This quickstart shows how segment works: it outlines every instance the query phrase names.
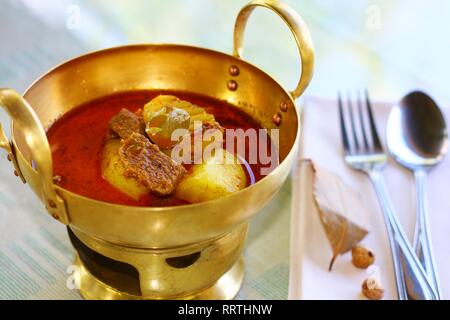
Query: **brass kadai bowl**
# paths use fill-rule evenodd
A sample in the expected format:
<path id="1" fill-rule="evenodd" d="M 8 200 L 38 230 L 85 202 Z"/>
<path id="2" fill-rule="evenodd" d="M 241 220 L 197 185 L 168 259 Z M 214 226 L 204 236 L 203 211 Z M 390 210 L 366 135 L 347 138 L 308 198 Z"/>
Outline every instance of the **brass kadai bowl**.
<path id="1" fill-rule="evenodd" d="M 0 146 L 6 149 L 18 176 L 28 184 L 45 205 L 50 215 L 67 226 L 72 243 L 77 252 L 76 263 L 79 267 L 79 289 L 84 297 L 90 299 L 231 299 L 237 294 L 243 281 L 244 271 L 241 255 L 250 219 L 263 208 L 279 189 L 288 175 L 296 154 L 299 137 L 299 116 L 294 102 L 304 91 L 312 78 L 314 59 L 313 46 L 308 29 L 298 14 L 287 6 L 277 1 L 259 0 L 250 3 L 241 10 L 236 21 L 234 40 L 234 54 L 230 55 L 200 48 L 177 45 L 142 45 L 113 48 L 85 55 L 58 66 L 38 80 L 29 88 L 23 97 L 9 89 L 0 89 L 0 104 L 12 118 L 11 142 L 0 130 Z M 51 152 L 45 131 L 56 120 L 72 109 L 89 101 L 118 92 L 149 89 L 158 90 L 188 91 L 228 102 L 250 115 L 266 129 L 279 129 L 279 147 L 280 165 L 269 175 L 255 184 L 241 191 L 225 197 L 203 203 L 173 207 L 130 207 L 93 200 L 70 192 L 53 183 L 53 169 Z M 247 20 L 255 7 L 265 7 L 277 13 L 289 27 L 299 48 L 302 65 L 302 74 L 296 90 L 289 92 L 263 71 L 241 59 L 243 38 Z"/>

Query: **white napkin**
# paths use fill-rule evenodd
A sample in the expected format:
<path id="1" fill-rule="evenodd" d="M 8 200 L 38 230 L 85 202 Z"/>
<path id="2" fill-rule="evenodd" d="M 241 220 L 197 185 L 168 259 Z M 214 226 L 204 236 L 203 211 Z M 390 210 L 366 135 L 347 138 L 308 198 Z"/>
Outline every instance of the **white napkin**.
<path id="1" fill-rule="evenodd" d="M 348 253 L 337 258 L 332 273 L 327 270 L 332 253 L 316 212 L 312 209 L 311 179 L 308 175 L 308 168 L 299 166 L 294 176 L 291 236 L 291 257 L 289 299 L 361 299 L 360 289 L 363 281 L 368 276 L 368 271 L 354 268 L 351 262 L 351 254 Z M 360 192 L 370 212 L 370 232 L 362 244 L 372 249 L 376 256 L 375 267 L 369 271 L 379 273 L 380 278 L 385 290 L 385 299 L 396 299 L 397 296 L 389 246 L 381 211 L 375 194 L 368 177 L 347 167 L 343 160 L 338 118 L 337 101 L 310 97 L 306 100 L 303 112 L 302 149 L 300 153 L 302 158 L 310 158 L 318 164 L 337 173 L 347 184 Z M 450 159 L 446 158 L 440 165 L 431 171 L 428 177 L 428 208 L 431 233 L 438 272 L 444 298 L 450 298 L 450 260 L 448 248 L 450 241 L 450 199 L 448 192 L 450 185 Z M 399 219 L 408 236 L 412 239 L 414 231 L 415 217 L 415 196 L 413 175 L 399 166 L 391 160 L 383 172 L 388 190 Z M 374 103 L 374 111 L 380 136 L 385 141 L 384 133 L 390 104 Z M 448 125 L 450 125 L 449 110 L 444 111 Z"/>

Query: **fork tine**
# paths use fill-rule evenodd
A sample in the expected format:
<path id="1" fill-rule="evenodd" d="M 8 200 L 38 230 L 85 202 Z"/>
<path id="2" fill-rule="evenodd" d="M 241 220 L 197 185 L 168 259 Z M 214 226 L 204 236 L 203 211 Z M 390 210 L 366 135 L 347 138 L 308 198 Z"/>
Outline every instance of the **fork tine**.
<path id="1" fill-rule="evenodd" d="M 370 126 L 371 127 L 372 139 L 374 146 L 374 147 L 377 151 L 381 151 L 383 150 L 379 137 L 377 130 L 376 125 L 373 114 L 372 107 L 369 97 L 368 92 L 366 88 L 365 93 L 366 105 L 369 118 Z"/>
<path id="2" fill-rule="evenodd" d="M 361 98 L 361 93 L 358 89 L 357 96 L 357 103 L 359 116 L 359 120 L 361 128 L 365 150 L 369 150 L 369 145 L 366 132 L 365 125 L 364 116 Z"/>
<path id="3" fill-rule="evenodd" d="M 343 107 L 342 100 L 340 92 L 338 92 L 338 102 L 339 112 L 340 124 L 342 139 L 343 144 L 345 152 L 348 153 L 350 152 L 350 148 L 348 140 L 344 117 L 343 111 Z"/>
<path id="4" fill-rule="evenodd" d="M 357 135 L 355 122 L 353 110 L 352 100 L 349 92 L 347 95 L 348 98 L 347 101 L 349 112 L 350 119 L 352 132 L 353 136 L 354 146 L 356 151 L 360 150 L 359 144 L 359 140 Z"/>

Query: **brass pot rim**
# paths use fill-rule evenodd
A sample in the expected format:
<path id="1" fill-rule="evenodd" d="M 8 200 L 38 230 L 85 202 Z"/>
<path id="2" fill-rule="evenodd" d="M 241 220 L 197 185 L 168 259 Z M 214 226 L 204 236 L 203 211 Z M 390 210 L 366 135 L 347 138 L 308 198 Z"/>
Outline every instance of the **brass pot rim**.
<path id="1" fill-rule="evenodd" d="M 23 95 L 26 97 L 27 94 L 35 85 L 61 68 L 80 61 L 86 59 L 102 54 L 109 54 L 116 51 L 140 49 L 146 48 L 150 49 L 163 48 L 171 48 L 183 50 L 203 51 L 211 54 L 233 59 L 236 63 L 245 64 L 256 71 L 261 73 L 276 84 L 285 94 L 289 99 L 291 103 L 295 106 L 295 101 L 291 93 L 286 90 L 284 86 L 263 70 L 251 63 L 247 61 L 229 54 L 211 49 L 195 46 L 180 44 L 168 44 L 160 43 L 158 44 L 135 44 L 119 46 L 92 51 L 70 59 L 63 62 L 52 68 L 37 79 L 26 89 Z M 294 107 L 297 120 L 297 131 L 295 139 L 289 151 L 284 158 L 272 172 L 254 184 L 232 194 L 222 197 L 204 202 L 174 206 L 158 207 L 154 207 L 132 206 L 119 204 L 98 200 L 81 195 L 54 184 L 57 191 L 63 190 L 65 194 L 87 201 L 91 201 L 102 205 L 113 206 L 116 208 L 131 209 L 147 213 L 167 211 L 171 211 L 181 208 L 192 209 L 204 206 L 209 206 L 233 197 L 237 197 L 244 192 L 247 192 L 254 188 L 258 188 L 263 183 L 271 176 L 278 174 L 286 162 L 285 160 L 291 158 L 293 152 L 297 152 L 296 146 L 299 144 L 301 130 L 300 113 L 297 107 Z M 12 121 L 11 129 L 12 133 L 12 141 L 17 146 L 14 135 L 14 121 Z M 36 172 L 30 163 L 26 163 L 32 171 Z"/>
<path id="2" fill-rule="evenodd" d="M 36 79 L 27 87 L 23 93 L 24 97 L 35 85 L 61 68 L 73 63 L 79 62 L 84 59 L 92 58 L 94 56 L 102 54 L 106 54 L 121 50 L 126 50 L 141 49 L 147 47 L 148 49 L 157 48 L 173 48 L 179 50 L 186 50 L 201 51 L 235 60 L 237 62 L 242 63 L 258 72 L 262 73 L 272 81 L 279 86 L 295 105 L 295 100 L 298 98 L 294 98 L 290 92 L 278 81 L 269 74 L 254 64 L 240 57 L 213 49 L 203 47 L 184 44 L 168 43 L 137 43 L 133 44 L 130 44 L 110 47 L 96 50 L 92 50 L 72 58 L 70 58 L 55 65 Z"/>

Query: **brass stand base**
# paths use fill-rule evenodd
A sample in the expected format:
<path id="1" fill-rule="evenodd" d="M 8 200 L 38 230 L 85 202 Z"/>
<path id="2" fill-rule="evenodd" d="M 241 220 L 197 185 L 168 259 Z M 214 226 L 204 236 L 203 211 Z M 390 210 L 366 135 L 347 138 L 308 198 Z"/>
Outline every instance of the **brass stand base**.
<path id="1" fill-rule="evenodd" d="M 181 297 L 180 299 L 191 300 L 231 300 L 235 298 L 241 287 L 244 279 L 245 271 L 243 258 L 241 257 L 233 266 L 230 270 L 223 275 L 214 285 L 202 291 L 185 297 Z M 85 267 L 78 256 L 77 257 L 75 263 L 79 268 L 80 272 L 79 285 L 81 294 L 84 299 L 91 300 L 145 300 L 145 297 L 131 295 L 127 293 L 121 292 L 109 286 L 95 278 Z"/>

